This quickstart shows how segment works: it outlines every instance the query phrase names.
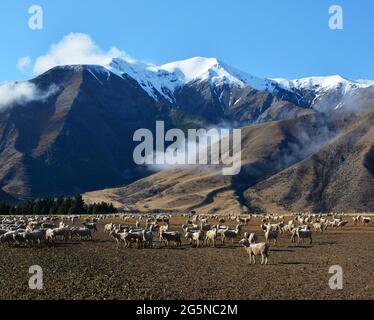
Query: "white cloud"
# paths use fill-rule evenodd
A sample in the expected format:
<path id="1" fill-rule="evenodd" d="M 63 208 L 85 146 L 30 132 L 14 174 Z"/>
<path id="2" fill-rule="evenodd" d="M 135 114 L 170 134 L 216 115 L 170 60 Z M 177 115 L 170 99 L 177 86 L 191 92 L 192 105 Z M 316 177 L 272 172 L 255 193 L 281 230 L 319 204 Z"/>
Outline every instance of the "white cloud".
<path id="1" fill-rule="evenodd" d="M 29 56 L 25 56 L 25 57 L 20 58 L 17 63 L 17 68 L 22 72 L 23 72 L 30 66 L 31 62 L 31 58 Z"/>
<path id="2" fill-rule="evenodd" d="M 48 53 L 37 58 L 33 69 L 36 74 L 40 74 L 56 66 L 67 65 L 87 64 L 106 65 L 114 58 L 122 57 L 128 60 L 132 60 L 126 53 L 113 46 L 108 52 L 103 51 L 92 39 L 89 35 L 81 33 L 71 33 L 64 37 L 59 43 L 52 45 Z"/>
<path id="3" fill-rule="evenodd" d="M 44 91 L 40 91 L 33 83 L 29 82 L 19 82 L 21 83 L 13 82 L 8 82 L 0 85 L 0 110 L 11 107 L 15 104 L 21 104 L 26 103 L 32 101 L 38 101 L 47 99 L 51 95 L 57 92 L 58 88 L 54 85 L 50 86 L 48 90 Z"/>

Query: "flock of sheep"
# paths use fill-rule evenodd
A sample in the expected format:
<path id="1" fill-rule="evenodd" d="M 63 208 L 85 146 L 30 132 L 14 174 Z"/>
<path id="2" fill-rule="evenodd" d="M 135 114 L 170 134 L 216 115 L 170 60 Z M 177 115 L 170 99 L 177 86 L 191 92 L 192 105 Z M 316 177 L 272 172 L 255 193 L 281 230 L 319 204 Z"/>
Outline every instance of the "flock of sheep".
<path id="1" fill-rule="evenodd" d="M 217 215 L 201 215 L 192 213 L 182 215 L 187 221 L 180 227 L 183 232 L 170 230 L 172 215 L 124 215 L 114 214 L 85 218 L 81 226 L 76 226 L 83 217 L 77 216 L 65 216 L 43 217 L 39 216 L 11 217 L 0 217 L 0 243 L 17 246 L 33 246 L 48 243 L 52 245 L 58 241 L 79 240 L 91 240 L 100 222 L 115 219 L 122 219 L 122 223 L 106 223 L 103 230 L 118 246 L 131 247 L 135 245 L 139 248 L 154 248 L 158 236 L 159 246 L 171 247 L 173 245 L 178 247 L 182 246 L 182 238 L 189 242 L 192 247 L 216 247 L 218 243 L 222 245 L 229 241 L 233 244 L 237 238 L 239 245 L 244 247 L 250 257 L 250 263 L 256 263 L 255 256 L 261 256 L 263 264 L 267 264 L 270 250 L 271 242 L 276 245 L 281 235 L 289 235 L 291 241 L 300 243 L 308 239 L 311 245 L 313 241 L 313 232 L 322 233 L 329 229 L 343 229 L 349 222 L 343 219 L 344 215 L 332 214 L 327 215 L 315 214 L 294 214 L 286 224 L 284 216 L 271 214 L 267 215 L 248 215 L 244 217 L 232 215 L 221 217 Z M 252 218 L 260 218 L 265 241 L 259 243 L 258 236 L 254 233 L 243 232 L 244 227 L 248 225 Z M 373 222 L 370 217 L 354 216 L 353 223 L 367 225 Z M 127 225 L 131 219 L 136 221 L 134 226 Z M 235 228 L 230 227 L 226 223 L 235 224 Z"/>

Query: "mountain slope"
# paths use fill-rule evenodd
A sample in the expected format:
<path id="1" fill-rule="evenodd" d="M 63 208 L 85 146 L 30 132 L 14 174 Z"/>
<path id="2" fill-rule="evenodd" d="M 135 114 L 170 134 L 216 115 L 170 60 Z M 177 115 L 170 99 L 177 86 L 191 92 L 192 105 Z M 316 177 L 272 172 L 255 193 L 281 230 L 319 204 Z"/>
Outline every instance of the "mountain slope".
<path id="1" fill-rule="evenodd" d="M 171 63 L 161 66 L 149 65 L 117 58 L 105 66 L 82 65 L 57 67 L 34 79 L 24 83 L 28 89 L 33 88 L 37 97 L 2 100 L 0 107 L 0 197 L 9 199 L 77 193 L 126 185 L 143 178 L 138 184 L 132 184 L 123 192 L 134 199 L 142 194 L 152 202 L 157 188 L 150 191 L 146 184 L 165 186 L 167 195 L 161 201 L 162 195 L 150 206 L 156 209 L 174 206 L 179 208 L 204 207 L 213 211 L 218 198 L 238 209 L 246 205 L 252 207 L 250 199 L 246 199 L 246 190 L 316 153 L 348 123 L 353 123 L 363 110 L 370 110 L 374 104 L 374 87 L 370 81 L 351 81 L 339 77 L 321 78 L 308 78 L 294 81 L 262 79 L 246 74 L 215 59 L 195 58 Z M 189 129 L 215 127 L 248 127 L 243 130 L 243 169 L 241 174 L 231 179 L 225 178 L 213 170 L 198 173 L 190 168 L 172 174 L 162 172 L 146 179 L 152 172 L 147 168 L 136 166 L 131 156 L 136 145 L 131 139 L 136 129 L 145 128 L 154 131 L 157 120 L 164 120 L 166 129 L 179 128 L 185 132 Z M 358 112 L 345 122 L 340 123 L 335 115 L 350 111 Z M 185 195 L 192 190 L 196 190 L 191 197 Z M 0 86 L 3 91 L 13 86 Z M 366 159 L 370 169 L 370 153 Z"/>
<path id="2" fill-rule="evenodd" d="M 248 187 L 275 174 L 306 157 L 314 151 L 316 146 L 312 141 L 322 144 L 334 134 L 335 126 L 324 119 L 314 115 L 310 115 L 301 118 L 278 122 L 271 122 L 244 128 L 242 134 L 242 170 L 240 175 L 232 177 L 223 176 L 221 170 L 216 170 L 212 168 L 187 168 L 183 170 L 160 172 L 132 184 L 126 187 L 84 194 L 85 200 L 89 202 L 108 200 L 112 201 L 124 207 L 142 211 L 160 211 L 179 210 L 183 211 L 197 209 L 201 212 L 207 212 L 212 213 L 218 210 L 228 212 L 232 211 L 236 212 L 246 210 L 246 200 L 243 193 Z M 325 133 L 321 137 L 321 132 Z"/>
<path id="3" fill-rule="evenodd" d="M 0 161 L 2 165 L 0 172 L 0 184 L 4 191 L 16 197 L 43 196 L 47 195 L 70 194 L 128 183 L 149 173 L 137 170 L 132 158 L 134 148 L 133 135 L 136 130 L 142 128 L 154 128 L 156 120 L 164 120 L 167 127 L 175 127 L 174 121 L 178 121 L 178 126 L 184 126 L 183 121 L 188 121 L 191 127 L 196 119 L 199 127 L 205 124 L 192 115 L 177 116 L 179 112 L 171 111 L 168 107 L 158 104 L 150 97 L 134 82 L 121 78 L 101 67 L 89 66 L 76 66 L 72 67 L 58 67 L 31 81 L 42 92 L 52 85 L 59 89 L 45 100 L 17 104 L 4 110 L 0 115 Z"/>
<path id="4" fill-rule="evenodd" d="M 288 210 L 292 211 L 309 210 L 316 212 L 342 211 L 363 212 L 374 209 L 374 111 L 367 115 L 348 127 L 344 132 L 313 156 L 282 172 L 266 180 L 259 183 L 248 190 L 245 195 L 252 206 L 264 210 Z"/>

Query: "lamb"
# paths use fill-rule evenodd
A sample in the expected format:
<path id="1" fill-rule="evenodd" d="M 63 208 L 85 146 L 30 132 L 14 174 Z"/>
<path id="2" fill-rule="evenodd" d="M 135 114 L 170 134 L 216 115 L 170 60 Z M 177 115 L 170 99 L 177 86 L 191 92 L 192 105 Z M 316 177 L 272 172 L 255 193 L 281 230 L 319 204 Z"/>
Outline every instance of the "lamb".
<path id="1" fill-rule="evenodd" d="M 252 243 L 247 239 L 242 239 L 239 244 L 245 247 L 245 249 L 249 255 L 250 259 L 250 264 L 256 264 L 256 260 L 255 257 L 261 255 L 262 258 L 261 265 L 267 265 L 269 256 L 270 246 L 268 243 L 260 243 L 258 244 Z"/>

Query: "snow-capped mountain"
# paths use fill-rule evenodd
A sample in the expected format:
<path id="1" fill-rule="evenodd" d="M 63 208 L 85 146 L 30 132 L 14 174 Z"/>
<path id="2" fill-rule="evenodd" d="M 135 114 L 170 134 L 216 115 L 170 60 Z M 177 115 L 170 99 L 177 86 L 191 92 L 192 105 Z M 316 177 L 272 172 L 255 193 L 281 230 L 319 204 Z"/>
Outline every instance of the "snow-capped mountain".
<path id="1" fill-rule="evenodd" d="M 9 98 L 0 109 L 0 163 L 6 164 L 0 169 L 0 199 L 7 195 L 17 198 L 37 197 L 48 195 L 71 194 L 126 184 L 141 178 L 150 173 L 144 168 L 139 168 L 134 164 L 132 154 L 136 145 L 133 141 L 133 133 L 140 128 L 146 128 L 154 132 L 156 121 L 165 121 L 165 128 L 178 128 L 185 130 L 190 128 L 229 127 L 244 127 L 254 124 L 282 120 L 288 121 L 268 125 L 276 131 L 265 139 L 272 139 L 280 134 L 285 136 L 285 141 L 294 134 L 304 136 L 300 128 L 314 119 L 327 119 L 333 121 L 336 117 L 329 114 L 314 117 L 324 105 L 329 109 L 350 107 L 362 110 L 366 108 L 372 109 L 374 105 L 374 87 L 371 81 L 350 81 L 340 77 L 312 78 L 291 81 L 263 79 L 246 74 L 215 59 L 194 58 L 159 66 L 113 58 L 107 65 L 77 65 L 57 66 L 20 86 L 6 86 L 1 88 L 3 92 L 7 91 L 7 97 L 21 93 L 20 98 Z M 260 133 L 266 124 L 250 128 Z M 300 143 L 296 138 L 289 141 L 292 147 Z M 321 121 L 319 128 L 330 127 Z M 270 152 L 268 159 L 275 159 Z M 24 98 L 26 88 L 28 99 Z M 267 135 L 266 131 L 258 136 Z M 349 121 L 355 117 L 347 117 Z"/>
<path id="2" fill-rule="evenodd" d="M 175 102 L 174 92 L 178 88 L 180 88 L 190 83 L 208 81 L 211 85 L 218 86 L 228 85 L 240 88 L 247 86 L 260 91 L 267 90 L 272 91 L 276 87 L 277 83 L 271 80 L 259 78 L 245 73 L 238 70 L 221 62 L 215 58 L 209 58 L 196 57 L 189 59 L 170 63 L 163 65 L 153 65 L 130 61 L 120 58 L 113 59 L 111 64 L 104 66 L 114 73 L 121 76 L 127 75 L 136 80 L 149 95 L 156 99 L 163 97 L 171 102 Z"/>
<path id="3" fill-rule="evenodd" d="M 140 86 L 155 100 L 165 100 L 173 104 L 177 102 L 176 92 L 185 86 L 193 84 L 208 83 L 221 100 L 224 93 L 221 89 L 224 87 L 237 90 L 249 87 L 254 90 L 267 92 L 275 96 L 279 99 L 289 101 L 300 107 L 313 109 L 317 111 L 328 111 L 342 107 L 346 99 L 354 98 L 361 90 L 374 85 L 374 81 L 366 80 L 349 80 L 340 76 L 312 77 L 293 80 L 281 79 L 266 79 L 257 77 L 241 71 L 214 58 L 195 57 L 190 59 L 173 62 L 163 65 L 146 64 L 121 58 L 116 58 L 103 67 L 122 77 L 129 77 L 137 81 Z M 234 100 L 231 96 L 226 106 L 221 106 L 224 110 L 236 104 L 242 96 Z"/>
<path id="4" fill-rule="evenodd" d="M 279 86 L 288 91 L 304 95 L 309 95 L 311 98 L 311 107 L 318 111 L 327 111 L 343 107 L 346 101 L 353 99 L 359 94 L 361 90 L 369 87 L 374 86 L 374 81 L 366 80 L 350 80 L 337 75 L 332 76 L 322 77 L 312 77 L 293 80 L 281 79 L 272 79 L 279 84 Z"/>

